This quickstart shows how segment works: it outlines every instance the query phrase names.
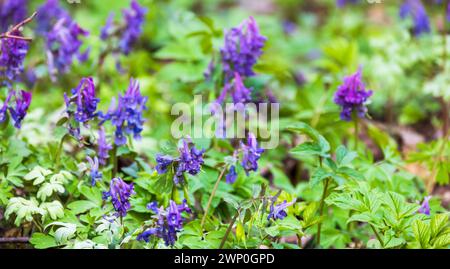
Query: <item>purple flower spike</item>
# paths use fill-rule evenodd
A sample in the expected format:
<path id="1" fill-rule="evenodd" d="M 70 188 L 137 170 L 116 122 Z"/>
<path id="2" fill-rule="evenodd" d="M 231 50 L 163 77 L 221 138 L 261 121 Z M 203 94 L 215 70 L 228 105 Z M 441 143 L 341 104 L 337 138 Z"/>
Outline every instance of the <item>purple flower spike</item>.
<path id="1" fill-rule="evenodd" d="M 232 184 L 236 181 L 237 177 L 236 169 L 234 165 L 232 165 L 229 170 L 228 174 L 226 176 L 226 181 L 228 184 Z"/>
<path id="2" fill-rule="evenodd" d="M 336 3 L 337 7 L 342 8 L 344 7 L 348 4 L 355 4 L 359 2 L 359 0 L 336 0 Z"/>
<path id="3" fill-rule="evenodd" d="M 263 52 L 262 49 L 267 38 L 260 34 L 258 26 L 253 17 L 251 17 L 241 25 L 228 31 L 225 35 L 225 43 L 223 48 L 220 49 L 221 53 L 223 66 L 223 70 L 225 74 L 225 80 L 228 81 L 234 77 L 234 73 L 236 72 L 243 77 L 253 76 L 254 74 L 253 67 Z"/>
<path id="4" fill-rule="evenodd" d="M 10 86 L 12 82 L 16 81 L 18 75 L 23 72 L 23 63 L 28 51 L 29 46 L 27 41 L 19 39 L 13 38 L 2 38 L 1 43 L 0 68 L 0 76 L 4 82 L 2 84 L 6 86 Z M 17 36 L 22 36 L 22 33 L 19 31 L 15 31 L 10 34 Z"/>
<path id="5" fill-rule="evenodd" d="M 241 149 L 243 153 L 242 161 L 242 165 L 247 175 L 248 175 L 250 171 L 257 171 L 258 167 L 258 163 L 257 163 L 260 157 L 261 153 L 265 152 L 264 151 L 263 149 L 258 147 L 258 144 L 254 134 L 250 133 L 247 141 L 247 145 L 245 145 L 241 140 Z"/>
<path id="6" fill-rule="evenodd" d="M 12 95 L 12 92 L 9 93 L 7 97 L 4 101 L 2 107 L 0 109 L 0 123 L 2 123 L 6 120 L 7 114 L 8 104 L 10 99 Z"/>
<path id="7" fill-rule="evenodd" d="M 91 172 L 90 177 L 91 175 L 91 185 L 94 186 L 95 186 L 96 182 L 101 181 L 102 179 L 102 174 L 103 173 L 99 172 L 99 162 L 97 157 L 93 157 L 95 158 L 93 159 L 89 156 L 86 157 L 90 165 Z"/>
<path id="8" fill-rule="evenodd" d="M 20 89 L 19 94 L 15 93 L 15 102 L 16 106 L 14 107 L 9 107 L 9 109 L 11 116 L 14 121 L 14 125 L 17 129 L 21 129 L 21 124 L 23 120 L 27 113 L 27 111 L 31 102 L 32 96 L 31 92 L 27 92 Z"/>
<path id="9" fill-rule="evenodd" d="M 15 25 L 21 21 L 26 18 L 27 12 L 27 0 L 5 0 L 0 2 L 0 32 L 6 32 L 10 26 Z"/>
<path id="10" fill-rule="evenodd" d="M 168 208 L 164 209 L 163 207 L 159 208 L 158 207 L 156 202 L 150 203 L 147 207 L 156 214 L 155 219 L 155 223 L 156 227 L 148 228 L 142 233 L 138 235 L 136 239 L 139 241 L 149 242 L 151 236 L 154 236 L 163 239 L 166 246 L 173 246 L 177 239 L 177 233 L 180 232 L 183 227 L 184 220 L 181 215 L 182 212 L 191 213 L 192 211 L 188 206 L 185 199 L 181 205 L 177 205 L 174 201 L 170 200 Z"/>
<path id="11" fill-rule="evenodd" d="M 166 173 L 169 166 L 173 163 L 174 159 L 173 157 L 166 155 L 157 154 L 156 156 L 156 160 L 157 164 L 155 168 L 157 170 L 158 174 L 162 174 Z"/>
<path id="12" fill-rule="evenodd" d="M 138 40 L 142 33 L 144 20 L 145 20 L 145 15 L 147 12 L 146 8 L 140 6 L 136 0 L 132 0 L 131 4 L 130 9 L 123 10 L 123 16 L 125 19 L 125 27 L 120 40 L 119 45 L 122 52 L 127 56 L 130 52 L 132 47 Z"/>
<path id="13" fill-rule="evenodd" d="M 245 87 L 242 80 L 240 75 L 236 71 L 235 75 L 234 84 L 234 89 L 231 94 L 233 101 L 234 104 L 240 103 L 244 104 L 250 101 L 251 101 L 251 95 L 250 97 L 251 91 L 247 88 Z"/>
<path id="14" fill-rule="evenodd" d="M 423 201 L 420 208 L 419 208 L 418 212 L 422 214 L 428 215 L 429 216 L 431 212 L 429 202 L 432 197 L 433 196 L 426 196 Z"/>
<path id="15" fill-rule="evenodd" d="M 76 88 L 72 89 L 73 96 L 70 99 L 65 93 L 65 100 L 69 116 L 73 114 L 76 121 L 81 123 L 85 123 L 95 118 L 97 115 L 96 111 L 99 100 L 96 96 L 95 90 L 95 86 L 92 78 L 88 77 L 81 80 L 79 84 Z M 75 111 L 71 111 L 71 104 L 75 104 Z"/>
<path id="16" fill-rule="evenodd" d="M 127 140 L 125 135 L 132 135 L 136 139 L 140 139 L 140 134 L 143 129 L 143 125 L 145 121 L 143 118 L 143 111 L 147 109 L 146 107 L 147 97 L 143 97 L 140 92 L 139 83 L 135 80 L 131 79 L 130 84 L 126 92 L 122 97 L 119 93 L 119 101 L 116 107 L 114 100 L 109 110 L 105 115 L 101 115 L 103 122 L 107 120 L 111 120 L 111 123 L 116 127 L 115 136 L 115 144 L 119 146 L 126 144 Z"/>
<path id="17" fill-rule="evenodd" d="M 65 19 L 66 22 L 71 22 L 72 20 L 68 12 L 64 8 L 59 5 L 59 0 L 49 0 L 38 8 L 36 19 L 37 25 L 36 33 L 45 35 L 52 30 L 55 24 L 61 19 Z"/>
<path id="18" fill-rule="evenodd" d="M 118 214 L 118 215 L 122 217 L 126 216 L 127 212 L 131 207 L 129 202 L 130 196 L 134 194 L 134 187 L 132 183 L 128 184 L 124 182 L 121 178 L 112 178 L 110 185 L 110 192 L 103 192 L 103 199 L 105 200 L 111 198 L 112 203 L 114 208 Z"/>
<path id="19" fill-rule="evenodd" d="M 272 203 L 270 207 L 270 211 L 268 216 L 268 220 L 272 219 L 275 220 L 280 219 L 280 220 L 284 219 L 287 215 L 287 212 L 285 211 L 287 208 L 288 207 L 294 204 L 295 204 L 296 200 L 294 199 L 292 202 L 288 203 L 287 203 L 286 199 L 283 203 L 276 205 L 275 206 L 276 199 L 273 199 Z"/>
<path id="20" fill-rule="evenodd" d="M 47 51 L 47 59 L 50 72 L 54 80 L 54 75 L 58 72 L 67 73 L 72 65 L 75 58 L 82 62 L 86 60 L 90 50 L 83 52 L 80 51 L 82 44 L 80 37 L 89 35 L 89 33 L 83 29 L 76 23 L 72 21 L 68 21 L 65 17 L 59 20 L 48 34 L 46 43 Z"/>
<path id="21" fill-rule="evenodd" d="M 447 6 L 447 13 L 446 17 L 448 22 L 450 22 L 450 1 Z"/>
<path id="22" fill-rule="evenodd" d="M 176 184 L 183 183 L 184 178 L 183 173 L 186 172 L 192 175 L 195 175 L 199 173 L 202 165 L 204 161 L 203 160 L 203 153 L 206 151 L 196 149 L 194 146 L 190 147 L 188 142 L 185 138 L 182 142 L 183 142 L 183 146 L 179 149 L 180 155 L 178 162 L 178 166 L 176 172 L 174 176 L 174 183 Z"/>
<path id="23" fill-rule="evenodd" d="M 356 111 L 358 118 L 364 118 L 367 112 L 366 103 L 368 99 L 372 94 L 372 90 L 366 90 L 365 84 L 362 81 L 362 71 L 360 68 L 355 74 L 345 77 L 342 85 L 338 87 L 338 89 L 334 97 L 334 102 L 341 106 L 342 110 L 340 115 L 342 120 L 347 121 L 351 121 L 353 111 Z"/>
<path id="24" fill-rule="evenodd" d="M 105 131 L 103 126 L 101 126 L 99 130 L 98 146 L 98 150 L 99 162 L 101 165 L 106 165 L 107 161 L 109 158 L 109 152 L 112 148 L 112 146 L 107 142 L 106 137 Z"/>
<path id="25" fill-rule="evenodd" d="M 427 33 L 431 31 L 429 18 L 427 14 L 426 10 L 421 1 L 422 0 L 405 0 L 401 6 L 399 14 L 402 19 L 405 19 L 409 15 L 413 19 L 414 25 L 413 31 L 416 36 L 420 36 L 424 33 Z"/>

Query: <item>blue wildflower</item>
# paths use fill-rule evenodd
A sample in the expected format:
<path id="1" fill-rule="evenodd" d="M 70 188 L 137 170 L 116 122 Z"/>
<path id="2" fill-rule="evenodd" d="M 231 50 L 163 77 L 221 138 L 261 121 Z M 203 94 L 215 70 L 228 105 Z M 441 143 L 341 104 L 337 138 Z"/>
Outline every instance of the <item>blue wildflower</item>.
<path id="1" fill-rule="evenodd" d="M 155 168 L 159 174 L 163 174 L 167 172 L 168 168 L 171 164 L 175 164 L 175 174 L 173 180 L 175 184 L 183 183 L 184 179 L 184 173 L 186 172 L 192 175 L 195 175 L 199 173 L 203 162 L 203 155 L 206 150 L 200 150 L 196 149 L 194 145 L 190 146 L 193 143 L 188 139 L 182 139 L 182 145 L 179 149 L 179 157 L 174 157 L 167 155 L 158 154 L 156 157 L 157 164 Z"/>
<path id="2" fill-rule="evenodd" d="M 348 4 L 355 4 L 359 2 L 359 0 L 336 0 L 336 3 L 337 7 L 342 8 Z"/>
<path id="3" fill-rule="evenodd" d="M 113 19 L 114 21 L 114 13 L 110 14 L 104 27 L 102 28 L 100 36 L 102 40 L 107 40 L 108 38 L 117 37 L 119 38 L 118 48 L 124 55 L 128 55 L 131 51 L 132 47 L 136 44 L 142 34 L 145 17 L 147 9 L 140 5 L 136 0 L 132 0 L 131 4 L 129 9 L 124 9 L 122 13 L 124 20 L 123 25 L 115 25 Z"/>
<path id="4" fill-rule="evenodd" d="M 167 172 L 167 168 L 173 163 L 174 159 L 173 157 L 166 155 L 157 154 L 156 157 L 157 166 L 155 167 L 158 173 L 159 174 L 163 174 Z"/>
<path id="5" fill-rule="evenodd" d="M 199 173 L 202 165 L 204 161 L 203 160 L 203 153 L 206 151 L 196 149 L 195 146 L 189 147 L 189 144 L 185 138 L 182 142 L 183 144 L 181 148 L 179 148 L 180 156 L 178 159 L 178 166 L 175 173 L 174 178 L 174 183 L 176 184 L 183 183 L 184 178 L 183 173 L 186 172 L 192 175 L 195 175 Z"/>
<path id="6" fill-rule="evenodd" d="M 10 26 L 15 25 L 21 21 L 24 20 L 27 14 L 27 0 L 5 0 L 0 2 L 0 32 L 6 32 Z"/>
<path id="7" fill-rule="evenodd" d="M 229 170 L 226 176 L 226 181 L 228 184 L 232 184 L 236 181 L 237 177 L 236 169 L 234 165 L 232 165 Z"/>
<path id="8" fill-rule="evenodd" d="M 146 206 L 155 213 L 155 220 L 156 227 L 149 228 L 137 236 L 137 241 L 142 241 L 149 242 L 151 236 L 155 236 L 159 238 L 163 239 L 166 246 L 173 246 L 177 239 L 177 233 L 180 232 L 183 227 L 184 220 L 181 215 L 182 212 L 190 213 L 192 212 L 188 205 L 185 199 L 181 205 L 177 205 L 174 201 L 170 200 L 169 207 L 165 209 L 162 207 L 158 209 L 156 201 Z"/>
<path id="9" fill-rule="evenodd" d="M 236 71 L 241 77 L 246 77 L 254 75 L 253 67 L 263 52 L 262 49 L 267 38 L 260 34 L 258 26 L 253 17 L 251 17 L 238 27 L 232 29 L 225 34 L 225 40 L 224 47 L 220 50 L 222 58 L 223 67 L 223 71 L 225 75 L 225 80 L 228 81 L 233 77 Z"/>
<path id="10" fill-rule="evenodd" d="M 428 215 L 429 216 L 431 212 L 429 202 L 432 197 L 433 196 L 426 196 L 423 201 L 420 208 L 419 208 L 418 212 L 422 214 Z"/>
<path id="11" fill-rule="evenodd" d="M 14 125 L 17 129 L 21 129 L 21 124 L 23 120 L 26 115 L 31 102 L 32 96 L 33 95 L 29 92 L 25 92 L 27 91 L 19 90 L 21 91 L 14 93 L 15 99 L 15 107 L 9 107 L 9 111 L 11 116 L 14 121 Z"/>
<path id="12" fill-rule="evenodd" d="M 286 208 L 294 204 L 295 204 L 295 198 L 292 202 L 288 203 L 285 199 L 283 203 L 276 205 L 275 204 L 275 203 L 277 199 L 275 198 L 276 199 L 272 199 L 272 204 L 271 202 L 269 214 L 267 219 L 269 220 L 271 219 L 275 220 L 280 219 L 280 220 L 284 219 L 287 215 Z"/>
<path id="13" fill-rule="evenodd" d="M 124 182 L 121 178 L 112 178 L 110 185 L 110 190 L 103 193 L 103 199 L 106 200 L 111 197 L 112 204 L 118 215 L 122 217 L 126 216 L 127 212 L 131 206 L 129 200 L 130 196 L 134 194 L 134 187 L 132 183 L 128 184 Z"/>
<path id="14" fill-rule="evenodd" d="M 97 157 L 93 157 L 95 158 L 93 159 L 89 156 L 86 157 L 90 165 L 90 169 L 91 185 L 93 186 L 95 185 L 97 181 L 101 181 L 102 179 L 102 174 L 103 173 L 99 172 L 99 162 Z"/>
<path id="15" fill-rule="evenodd" d="M 249 132 L 247 141 L 247 145 L 245 144 L 241 141 L 240 143 L 242 152 L 243 152 L 242 162 L 241 163 L 247 175 L 248 175 L 250 171 L 257 171 L 258 167 L 258 163 L 257 163 L 260 157 L 261 153 L 265 152 L 264 151 L 263 149 L 258 147 L 258 144 L 254 134 L 250 133 Z"/>
<path id="16" fill-rule="evenodd" d="M 92 78 L 90 77 L 81 79 L 80 84 L 75 88 L 71 90 L 73 95 L 70 99 L 65 93 L 64 96 L 66 105 L 69 116 L 73 114 L 76 121 L 81 123 L 85 123 L 93 119 L 97 116 L 96 109 L 97 111 L 97 105 L 99 101 L 99 98 L 96 98 L 95 85 Z M 72 105 L 76 106 L 75 107 L 72 112 Z"/>
<path id="17" fill-rule="evenodd" d="M 69 21 L 65 18 L 63 18 L 58 21 L 47 35 L 46 45 L 47 53 L 47 60 L 50 74 L 54 80 L 56 72 L 67 73 L 72 65 L 74 59 L 78 59 L 78 61 L 83 62 L 87 60 L 89 53 L 89 49 L 83 52 L 79 51 L 83 43 L 80 37 L 89 35 L 89 33 L 83 29 L 74 21 Z"/>
<path id="18" fill-rule="evenodd" d="M 6 120 L 7 114 L 8 104 L 10 99 L 12 95 L 10 91 L 10 93 L 4 101 L 1 108 L 0 109 L 0 123 L 2 123 Z"/>
<path id="19" fill-rule="evenodd" d="M 340 116 L 342 120 L 349 121 L 352 119 L 352 115 L 353 111 L 356 111 L 357 117 L 364 118 L 367 112 L 366 103 L 368 99 L 372 94 L 372 90 L 366 90 L 365 84 L 362 81 L 362 71 L 360 68 L 355 74 L 345 77 L 342 85 L 338 87 L 338 89 L 334 97 L 334 102 L 342 107 Z"/>
<path id="20" fill-rule="evenodd" d="M 405 19 L 408 15 L 412 18 L 414 23 L 413 32 L 416 36 L 420 36 L 421 34 L 430 32 L 431 31 L 429 18 L 427 14 L 426 10 L 421 1 L 422 0 L 405 0 L 401 6 L 399 14 L 402 19 Z"/>
<path id="21" fill-rule="evenodd" d="M 99 129 L 98 147 L 98 151 L 99 163 L 102 165 L 106 165 L 107 161 L 109 157 L 109 152 L 112 148 L 112 146 L 107 142 L 106 137 L 105 131 L 103 126 L 102 125 Z"/>
<path id="22" fill-rule="evenodd" d="M 115 134 L 115 144 L 119 146 L 127 143 L 126 135 L 132 135 L 136 139 L 140 139 L 140 134 L 143 129 L 143 125 L 145 121 L 143 118 L 143 111 L 147 109 L 146 104 L 148 98 L 141 95 L 138 81 L 131 79 L 128 89 L 123 96 L 119 95 L 118 105 L 116 107 L 114 99 L 109 110 L 105 115 L 100 115 L 103 119 L 102 123 L 107 120 L 111 120 L 111 123 L 116 127 Z"/>
<path id="23" fill-rule="evenodd" d="M 63 19 L 68 23 L 72 21 L 72 19 L 67 11 L 59 4 L 59 0 L 47 0 L 45 4 L 41 5 L 38 9 L 36 19 L 37 25 L 36 32 L 39 34 L 46 35 L 52 30 L 54 26 L 59 20 Z"/>
<path id="24" fill-rule="evenodd" d="M 23 63 L 26 56 L 29 48 L 28 41 L 23 39 L 15 38 L 3 38 L 1 41 L 1 45 L 0 52 L 1 50 L 0 61 L 0 77 L 2 77 L 2 84 L 5 86 L 10 86 L 12 82 L 16 81 L 18 75 L 23 72 Z M 18 37 L 22 37 L 22 33 L 18 30 L 10 32 L 10 34 Z"/>

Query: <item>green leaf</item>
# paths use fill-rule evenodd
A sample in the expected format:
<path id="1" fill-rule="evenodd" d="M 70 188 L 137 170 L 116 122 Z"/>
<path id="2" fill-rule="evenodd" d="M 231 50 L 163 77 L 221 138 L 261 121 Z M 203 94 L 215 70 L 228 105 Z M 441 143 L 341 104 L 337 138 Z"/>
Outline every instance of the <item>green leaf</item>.
<path id="1" fill-rule="evenodd" d="M 51 226 L 59 226 L 61 227 L 55 230 L 54 236 L 55 240 L 58 245 L 65 244 L 70 238 L 74 237 L 74 236 L 76 232 L 76 224 L 61 222 L 53 222 L 49 224 L 44 228 L 46 229 Z"/>
<path id="2" fill-rule="evenodd" d="M 15 226 L 20 226 L 24 218 L 27 222 L 32 222 L 34 214 L 44 215 L 45 211 L 39 207 L 37 202 L 33 197 L 31 200 L 27 200 L 21 197 L 12 197 L 9 202 L 5 212 L 5 219 L 9 219 L 10 215 L 14 213 L 16 215 Z"/>
<path id="3" fill-rule="evenodd" d="M 90 201 L 94 203 L 98 206 L 101 206 L 102 202 L 102 196 L 101 191 L 97 188 L 91 188 L 87 186 L 83 185 L 80 188 L 80 190 L 81 194 L 87 198 Z"/>
<path id="4" fill-rule="evenodd" d="M 85 212 L 95 207 L 97 207 L 97 204 L 94 202 L 87 200 L 78 200 L 80 201 L 75 201 L 67 205 L 67 207 L 71 210 L 74 215 L 77 215 Z"/>
<path id="5" fill-rule="evenodd" d="M 310 186 L 313 187 L 315 186 L 324 180 L 333 176 L 333 174 L 326 171 L 325 169 L 321 168 L 317 168 L 312 175 L 310 181 Z"/>
<path id="6" fill-rule="evenodd" d="M 438 165 L 436 177 L 436 182 L 442 185 L 445 185 L 449 183 L 449 174 L 450 172 L 448 163 L 440 162 Z"/>
<path id="7" fill-rule="evenodd" d="M 39 208 L 41 209 L 45 212 L 42 216 L 42 217 L 43 222 L 47 215 L 48 217 L 49 215 L 52 220 L 55 220 L 64 216 L 64 209 L 62 205 L 59 201 L 54 201 L 52 202 L 42 203 Z"/>
<path id="8" fill-rule="evenodd" d="M 33 233 L 30 239 L 30 243 L 33 244 L 34 247 L 38 249 L 44 249 L 48 248 L 55 247 L 58 245 L 53 237 L 42 233 L 36 233 L 38 232 L 34 233 Z"/>
<path id="9" fill-rule="evenodd" d="M 45 201 L 47 197 L 49 197 L 54 193 L 64 193 L 65 190 L 61 183 L 52 182 L 54 183 L 45 182 L 39 189 L 38 193 L 37 191 L 37 197 L 42 200 L 40 201 Z"/>
<path id="10" fill-rule="evenodd" d="M 412 228 L 416 239 L 420 244 L 421 248 L 428 248 L 430 239 L 430 229 L 425 223 L 420 220 L 415 220 L 413 223 Z"/>
<path id="11" fill-rule="evenodd" d="M 430 222 L 431 236 L 433 238 L 437 237 L 446 230 L 446 228 L 448 225 L 448 215 L 446 214 L 437 214 L 433 216 Z"/>
<path id="12" fill-rule="evenodd" d="M 45 177 L 53 173 L 51 172 L 53 171 L 46 169 L 45 169 L 38 165 L 39 166 L 35 166 L 27 175 L 25 175 L 24 179 L 29 181 L 34 180 L 33 185 L 38 185 L 45 181 Z"/>
<path id="13" fill-rule="evenodd" d="M 330 150 L 330 145 L 326 139 L 317 131 L 307 124 L 302 122 L 299 122 L 295 124 L 287 127 L 286 129 L 297 133 L 304 134 L 308 136 L 319 146 L 322 158 L 323 157 L 328 157 L 328 153 Z"/>

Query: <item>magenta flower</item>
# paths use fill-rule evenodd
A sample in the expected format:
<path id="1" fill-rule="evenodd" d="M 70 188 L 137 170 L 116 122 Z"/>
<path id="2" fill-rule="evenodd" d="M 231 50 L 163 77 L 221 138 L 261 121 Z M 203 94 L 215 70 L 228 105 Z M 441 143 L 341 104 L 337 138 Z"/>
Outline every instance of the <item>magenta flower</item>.
<path id="1" fill-rule="evenodd" d="M 429 216 L 431 212 L 429 202 L 432 197 L 433 196 L 426 196 L 423 201 L 420 208 L 419 208 L 418 212 L 422 214 L 428 215 Z"/>
<path id="2" fill-rule="evenodd" d="M 342 120 L 349 121 L 352 119 L 352 115 L 353 111 L 356 111 L 357 117 L 364 118 L 367 112 L 366 103 L 372 94 L 372 90 L 366 90 L 365 84 L 362 81 L 362 71 L 360 68 L 355 74 L 345 77 L 342 85 L 338 87 L 338 89 L 334 97 L 334 102 L 341 106 L 342 110 L 340 115 Z"/>
<path id="3" fill-rule="evenodd" d="M 253 67 L 263 52 L 262 49 L 267 38 L 261 35 L 257 24 L 253 17 L 251 17 L 239 26 L 228 31 L 225 35 L 225 42 L 224 46 L 221 50 L 223 69 L 225 76 L 225 80 L 227 81 L 234 77 L 235 72 L 241 76 L 246 77 L 254 75 Z"/>
<path id="4" fill-rule="evenodd" d="M 130 196 L 134 194 L 134 187 L 132 183 L 128 184 L 124 182 L 121 178 L 112 178 L 110 185 L 110 190 L 103 193 L 103 199 L 105 200 L 111 198 L 112 203 L 114 208 L 119 216 L 124 217 L 127 213 L 131 206 L 129 200 Z"/>
<path id="5" fill-rule="evenodd" d="M 15 96 L 15 107 L 9 107 L 9 109 L 11 116 L 14 121 L 14 125 L 17 129 L 21 129 L 21 124 L 23 120 L 26 115 L 31 102 L 32 96 L 33 95 L 29 92 L 25 92 L 27 91 L 20 90 L 17 94 L 17 91 L 14 96 Z"/>

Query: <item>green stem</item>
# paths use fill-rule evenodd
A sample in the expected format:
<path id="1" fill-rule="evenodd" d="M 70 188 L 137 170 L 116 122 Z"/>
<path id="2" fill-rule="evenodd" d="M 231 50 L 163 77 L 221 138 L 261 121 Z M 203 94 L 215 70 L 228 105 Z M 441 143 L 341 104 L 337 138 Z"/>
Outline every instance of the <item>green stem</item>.
<path id="1" fill-rule="evenodd" d="M 234 216 L 232 220 L 228 226 L 228 227 L 224 236 L 220 244 L 219 249 L 222 249 L 225 244 L 226 241 L 230 232 L 240 213 L 240 208 L 239 208 Z"/>
<path id="2" fill-rule="evenodd" d="M 384 243 L 381 238 L 375 227 L 371 224 L 370 225 L 370 226 L 375 234 L 377 239 L 380 243 L 382 247 L 384 247 Z"/>
<path id="3" fill-rule="evenodd" d="M 358 128 L 359 130 L 358 121 L 358 117 L 355 112 L 353 116 L 354 126 L 354 147 L 356 152 L 358 149 L 358 135 L 359 131 Z"/>
<path id="4" fill-rule="evenodd" d="M 113 146 L 111 158 L 111 162 L 113 166 L 112 174 L 112 178 L 116 178 L 115 177 L 118 171 L 118 167 L 117 154 L 117 146 L 114 144 Z"/>
<path id="5" fill-rule="evenodd" d="M 208 201 L 204 214 L 201 221 L 201 228 L 203 231 L 203 228 L 208 212 L 212 202 L 212 200 L 216 192 L 219 185 L 220 181 L 222 178 L 226 170 L 226 168 L 224 167 L 221 172 L 214 186 Z"/>
<path id="6" fill-rule="evenodd" d="M 60 165 L 61 161 L 61 152 L 62 154 L 64 140 L 66 139 L 67 135 L 68 134 L 64 135 L 60 141 L 55 157 L 55 167 L 58 169 Z"/>
<path id="7" fill-rule="evenodd" d="M 320 216 L 322 219 L 324 209 L 325 199 L 327 195 L 327 191 L 330 180 L 328 177 L 325 181 L 325 183 L 321 200 L 320 199 L 320 203 L 319 210 Z M 321 234 L 322 221 L 321 219 L 318 225 L 317 236 L 317 245 L 320 246 Z"/>

